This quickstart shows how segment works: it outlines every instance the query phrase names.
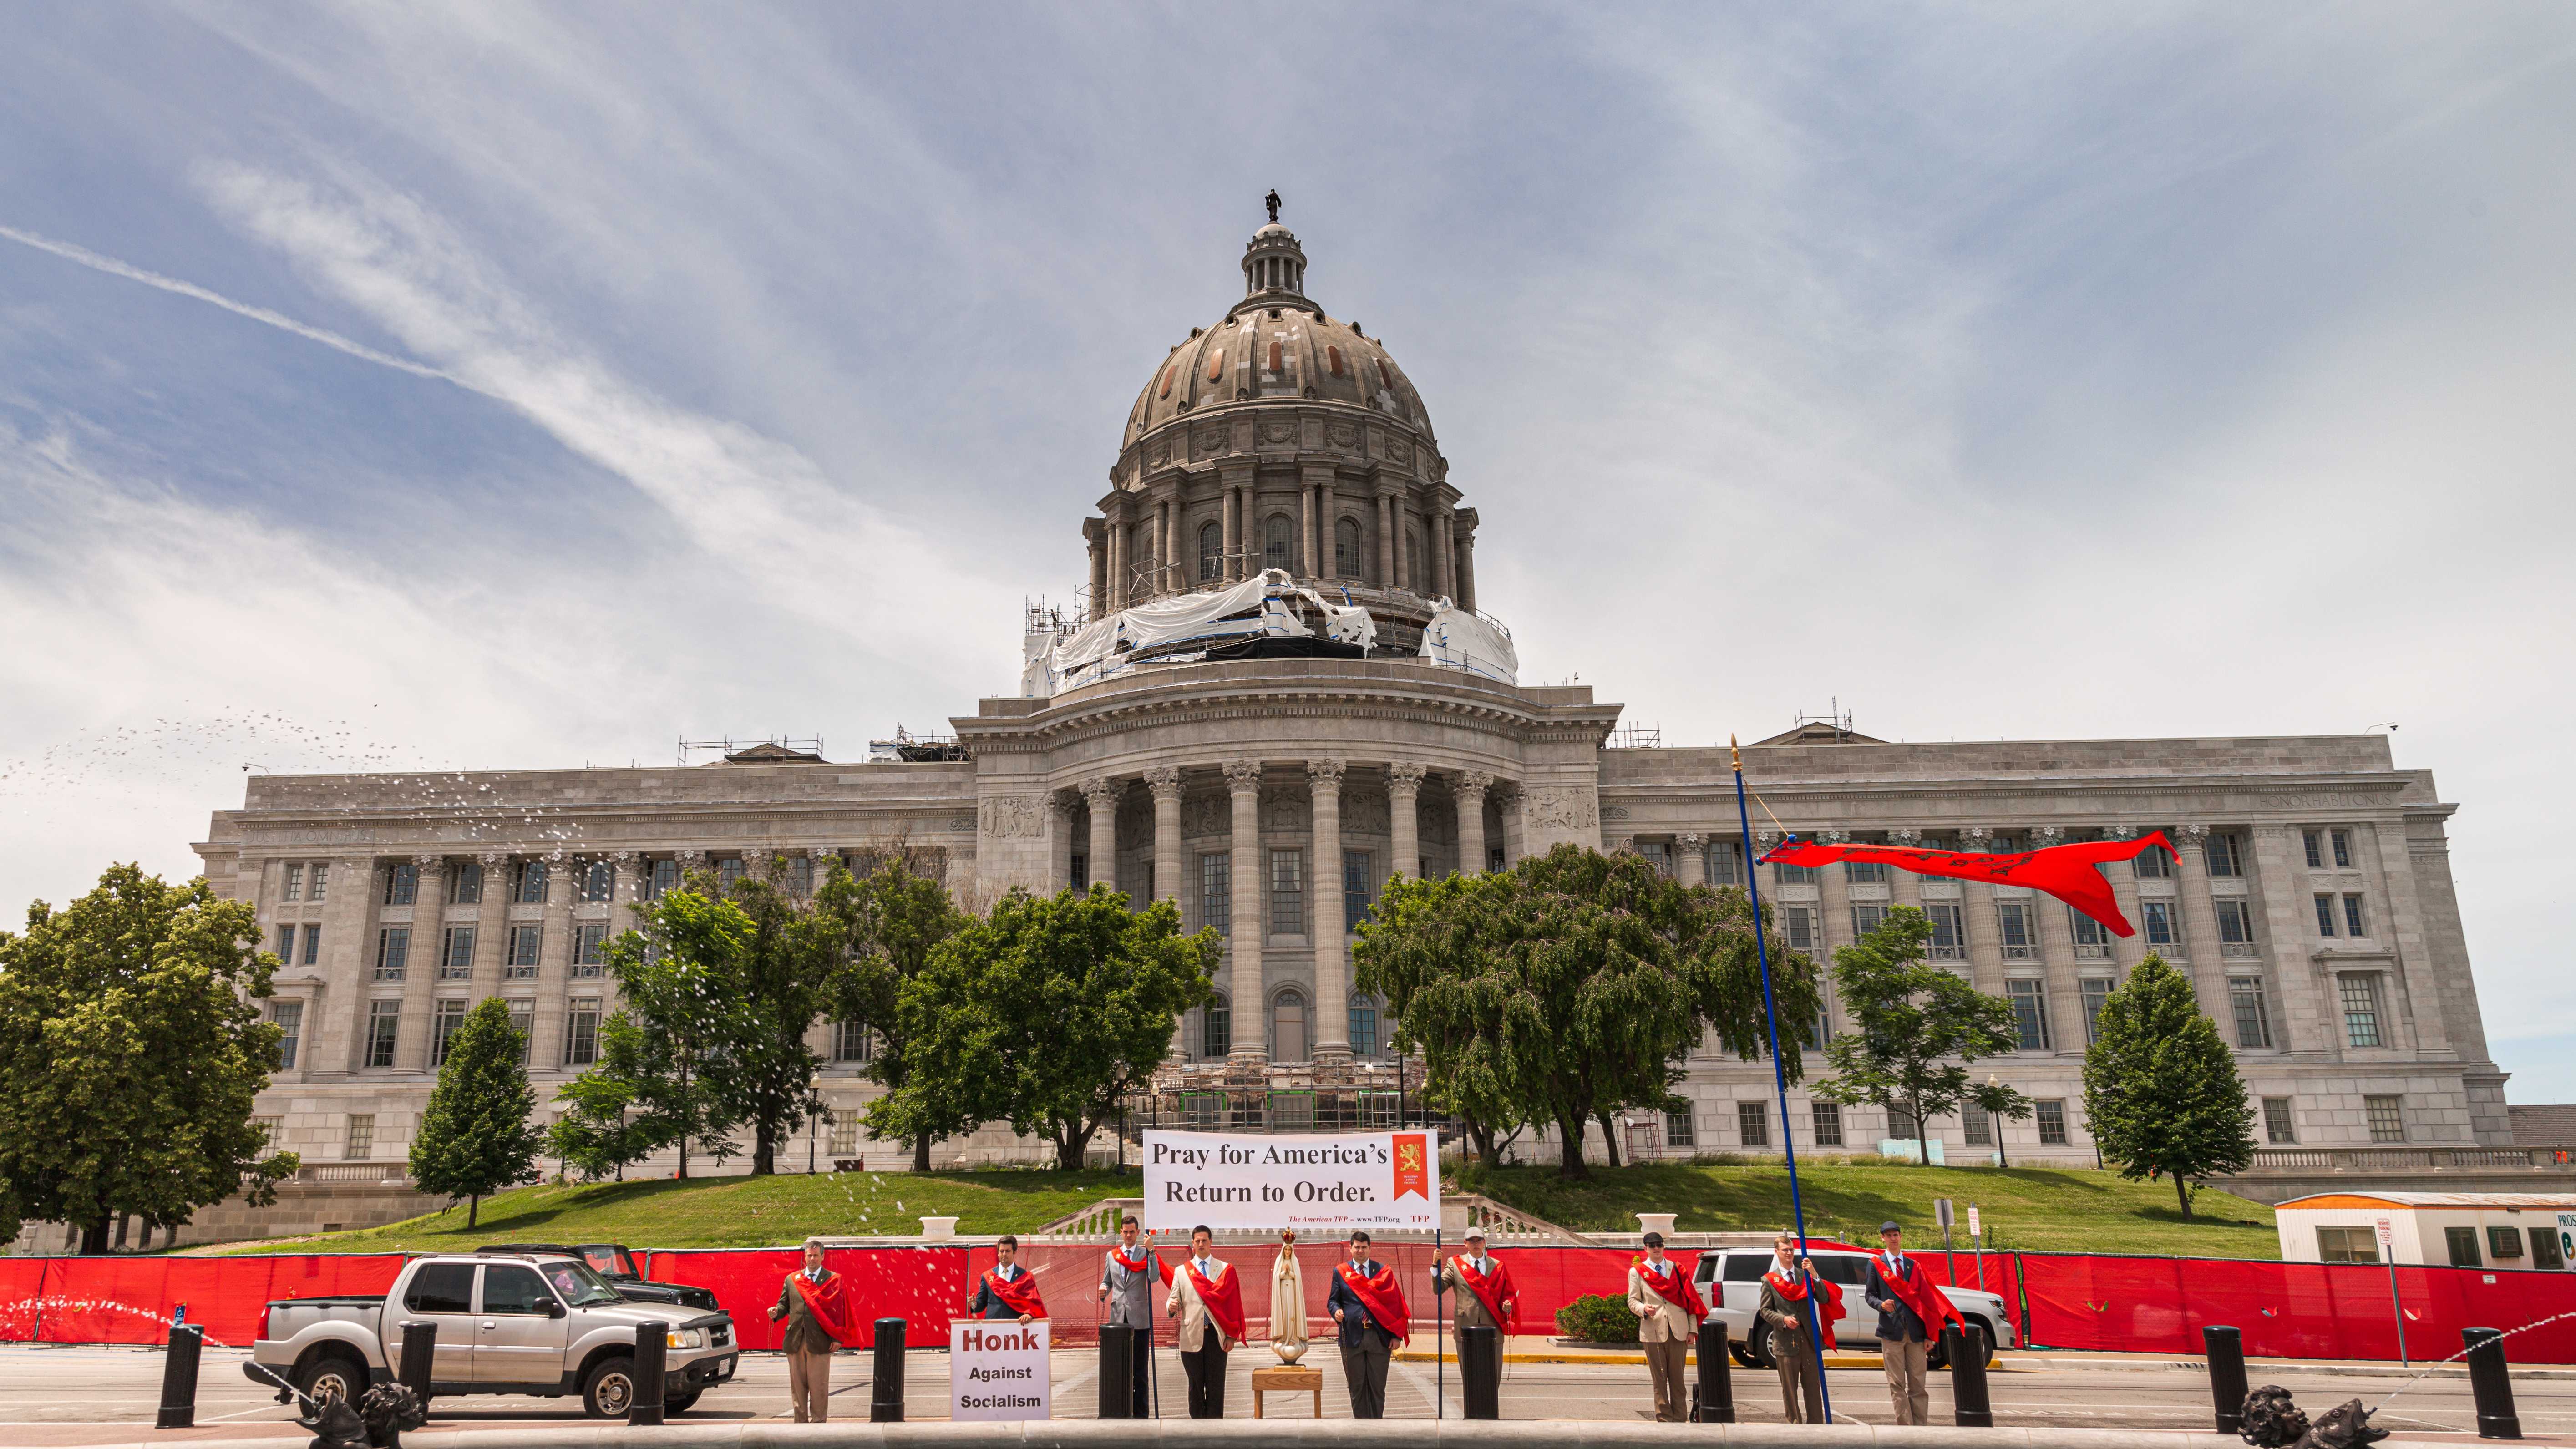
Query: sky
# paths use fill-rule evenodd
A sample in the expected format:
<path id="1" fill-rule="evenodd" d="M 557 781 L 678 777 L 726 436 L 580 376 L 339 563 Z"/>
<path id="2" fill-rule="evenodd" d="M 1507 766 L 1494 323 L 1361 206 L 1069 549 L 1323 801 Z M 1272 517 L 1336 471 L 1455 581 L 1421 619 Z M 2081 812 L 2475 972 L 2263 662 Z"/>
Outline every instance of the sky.
<path id="1" fill-rule="evenodd" d="M 1129 404 L 1170 348 L 1240 295 L 1237 257 L 1274 186 L 1310 257 L 1309 294 L 1383 339 L 1418 386 L 1479 528 L 1479 603 L 1514 628 L 1527 680 L 1580 679 L 1676 744 L 1767 735 L 1836 701 L 1867 734 L 1910 740 L 2352 733 L 2391 723 L 2397 763 L 2436 771 L 2492 1045 L 2517 1102 L 2576 1100 L 2569 708 L 2576 703 L 2576 570 L 2566 562 L 2576 441 L 2576 9 L 2561 4 L 2164 6 L 1017 6 L 228 5 L 177 0 L 20 11 L 0 72 L 0 900 L 68 899 L 117 859 L 175 876 L 248 771 L 542 767 L 672 760 L 681 738 L 819 736 L 836 759 L 1015 689 L 1023 602 L 1070 599 Z"/>

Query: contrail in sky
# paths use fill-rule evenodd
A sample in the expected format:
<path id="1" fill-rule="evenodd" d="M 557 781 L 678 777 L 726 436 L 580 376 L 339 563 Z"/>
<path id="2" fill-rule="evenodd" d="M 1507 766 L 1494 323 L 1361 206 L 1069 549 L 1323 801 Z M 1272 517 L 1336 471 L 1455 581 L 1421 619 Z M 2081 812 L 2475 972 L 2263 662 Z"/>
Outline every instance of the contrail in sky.
<path id="1" fill-rule="evenodd" d="M 451 373 L 373 349 L 351 339 L 310 325 L 271 310 L 235 301 L 202 287 L 128 264 L 74 245 L 0 225 L 0 236 L 90 268 L 204 302 L 319 343 L 367 361 L 423 377 L 444 381 L 489 397 L 490 393 Z"/>

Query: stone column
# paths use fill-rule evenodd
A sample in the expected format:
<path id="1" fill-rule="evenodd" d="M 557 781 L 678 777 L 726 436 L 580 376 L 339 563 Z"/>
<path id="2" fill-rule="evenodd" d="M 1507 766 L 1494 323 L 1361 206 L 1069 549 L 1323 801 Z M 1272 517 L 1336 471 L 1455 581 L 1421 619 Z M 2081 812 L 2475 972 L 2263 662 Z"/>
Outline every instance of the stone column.
<path id="1" fill-rule="evenodd" d="M 482 897 L 477 914 L 471 979 L 463 987 L 470 1001 L 484 995 L 495 994 L 500 986 L 504 939 L 508 926 L 508 907 L 512 892 L 511 857 L 505 853 L 486 852 L 475 857 L 482 870 Z"/>
<path id="2" fill-rule="evenodd" d="M 1503 782 L 1497 786 L 1494 797 L 1499 803 L 1505 862 L 1507 867 L 1518 864 L 1526 855 L 1526 789 L 1514 782 Z"/>
<path id="3" fill-rule="evenodd" d="M 1220 575 L 1222 581 L 1229 584 L 1237 582 L 1240 576 L 1241 523 L 1238 489 L 1226 485 L 1219 494 L 1220 524 L 1224 557 L 1221 564 Z"/>
<path id="4" fill-rule="evenodd" d="M 1088 617 L 1093 620 L 1104 617 L 1107 611 L 1107 581 L 1106 540 L 1104 527 L 1103 536 L 1088 540 L 1088 560 L 1090 584 Z"/>
<path id="5" fill-rule="evenodd" d="M 1436 595 L 1450 597 L 1455 603 L 1455 589 L 1450 577 L 1450 544 L 1452 535 L 1451 514 L 1444 506 L 1436 512 L 1433 520 L 1434 536 L 1430 544 L 1433 568 L 1433 591 Z"/>
<path id="6" fill-rule="evenodd" d="M 1676 835 L 1676 870 L 1679 881 L 1686 885 L 1699 885 L 1705 883 L 1707 839 L 1706 834 L 1695 832 L 1684 832 Z"/>
<path id="7" fill-rule="evenodd" d="M 1348 975 L 1346 961 L 1346 929 L 1340 817 L 1341 788 L 1347 764 L 1341 759 L 1315 759 L 1307 762 L 1312 804 L 1313 906 L 1315 917 L 1312 928 L 1318 1020 L 1310 1055 L 1319 1062 L 1345 1063 L 1350 1056 Z"/>
<path id="8" fill-rule="evenodd" d="M 413 858 L 417 876 L 411 933 L 405 961 L 402 995 L 403 1034 L 397 1041 L 396 1069 L 408 1072 L 425 1072 L 433 986 L 443 950 L 447 862 L 443 856 L 421 855 Z M 372 979 L 372 959 L 355 995 L 363 1000 L 366 982 Z M 364 1035 L 363 1015 L 357 1023 L 356 1036 Z M 363 1040 L 358 1040 L 354 1051 L 363 1052 Z"/>
<path id="9" fill-rule="evenodd" d="M 1154 869 L 1153 898 L 1170 900 L 1178 907 L 1181 900 L 1180 885 L 1183 867 L 1180 821 L 1182 794 L 1180 771 L 1175 767 L 1163 766 L 1148 769 L 1143 776 L 1152 794 L 1154 822 L 1153 845 Z"/>
<path id="10" fill-rule="evenodd" d="M 1378 569 L 1378 587 L 1391 590 L 1398 587 L 1396 560 L 1397 556 L 1392 497 L 1382 493 L 1377 497 Z"/>
<path id="11" fill-rule="evenodd" d="M 1471 611 L 1476 608 L 1476 592 L 1473 559 L 1474 533 L 1470 531 L 1458 537 L 1456 546 L 1460 596 L 1458 601 L 1461 607 Z"/>
<path id="12" fill-rule="evenodd" d="M 1107 561 L 1106 566 L 1108 574 L 1106 612 L 1115 613 L 1126 606 L 1126 542 L 1127 530 L 1118 510 L 1112 510 L 1107 516 L 1104 545 Z"/>
<path id="13" fill-rule="evenodd" d="M 1457 816 L 1461 875 L 1484 874 L 1487 863 L 1484 806 L 1494 778 L 1491 774 L 1478 771 L 1463 771 L 1457 778 L 1454 788 Z"/>
<path id="14" fill-rule="evenodd" d="M 1301 506 L 1300 546 L 1303 556 L 1300 569 L 1300 578 L 1313 579 L 1323 576 L 1318 556 L 1317 533 L 1317 500 L 1315 487 L 1309 483 L 1301 483 L 1299 491 Z"/>
<path id="15" fill-rule="evenodd" d="M 640 928 L 642 923 L 639 909 L 644 862 L 640 852 L 628 850 L 610 852 L 612 884 L 608 911 L 605 920 L 608 937 L 613 939 L 627 931 Z M 615 978 L 603 969 L 599 982 L 603 1019 L 622 1002 L 622 993 Z"/>
<path id="16" fill-rule="evenodd" d="M 2183 942 L 2189 954 L 2189 971 L 2202 1012 L 2220 1025 L 2222 1035 L 2233 1046 L 2236 1037 L 2229 1007 L 2225 965 L 2219 939 L 2207 865 L 2206 849 L 2209 827 L 2197 823 L 2175 827 L 2178 900 L 2183 919 Z"/>
<path id="17" fill-rule="evenodd" d="M 1238 526 L 1238 544 L 1246 555 L 1237 563 L 1236 582 L 1257 575 L 1263 567 L 1262 540 L 1256 526 L 1259 521 L 1253 487 L 1248 482 L 1234 488 Z"/>
<path id="18" fill-rule="evenodd" d="M 1921 878 L 1912 872 L 1891 866 L 1889 871 L 1891 891 L 1891 904 L 1923 909 L 1926 903 L 1922 894 Z M 1919 848 L 1922 843 L 1922 831 L 1910 829 L 1888 830 L 1888 843 L 1893 846 Z"/>
<path id="19" fill-rule="evenodd" d="M 2125 985 L 2130 972 L 2142 962 L 2147 951 L 2143 929 L 2143 915 L 2134 864 L 2127 862 L 2112 862 L 2099 867 L 2111 885 L 2120 914 L 2131 923 L 2134 933 L 2128 937 L 2108 936 L 2113 961 L 2117 967 L 2119 984 Z M 2103 838 L 2107 840 L 2127 840 L 2135 834 L 2133 828 L 2123 825 L 2106 826 Z"/>
<path id="20" fill-rule="evenodd" d="M 1857 941 L 1851 910 L 1848 877 L 1844 868 L 1833 863 L 1817 868 L 1819 924 L 1816 942 L 1821 963 L 1830 963 L 1834 943 Z M 1811 837 L 1823 844 L 1844 844 L 1850 841 L 1850 832 L 1841 830 L 1818 830 Z"/>
<path id="21" fill-rule="evenodd" d="M 2004 995 L 2000 934 L 1992 885 L 1984 882 L 1963 881 L 1961 895 L 1963 926 L 1971 982 L 1978 990 L 1995 995 Z M 1985 827 L 1968 827 L 1959 832 L 1962 851 L 1986 852 L 1992 848 L 1993 829 Z"/>
<path id="22" fill-rule="evenodd" d="M 1180 581 L 1176 575 L 1175 565 L 1179 553 L 1177 536 L 1178 526 L 1176 500 L 1167 498 L 1156 505 L 1157 548 L 1154 561 L 1156 568 L 1153 592 L 1157 594 L 1176 592 Z"/>
<path id="23" fill-rule="evenodd" d="M 1093 777 L 1082 782 L 1079 788 L 1090 809 L 1088 876 L 1090 885 L 1118 886 L 1116 863 L 1116 819 L 1118 799 L 1121 791 L 1118 783 L 1104 777 Z"/>
<path id="24" fill-rule="evenodd" d="M 2035 892 L 2030 902 L 2037 919 L 2037 936 L 2043 956 L 2052 1032 L 2057 1053 L 2081 1055 L 2087 1046 L 2080 981 L 2071 922 L 2065 903 Z M 2034 850 L 2064 843 L 2064 828 L 2044 825 L 2030 832 Z"/>
<path id="25" fill-rule="evenodd" d="M 537 993 L 532 1011 L 528 1069 L 533 1073 L 556 1074 L 561 1071 L 568 985 L 575 949 L 572 915 L 582 863 L 559 850 L 547 856 L 548 880 L 542 921 Z"/>
<path id="26" fill-rule="evenodd" d="M 1232 850 L 1230 866 L 1232 897 L 1230 992 L 1234 1028 L 1231 1060 L 1257 1067 L 1267 1059 L 1264 1013 L 1263 944 L 1265 931 L 1259 825 L 1259 795 L 1262 767 L 1259 760 L 1238 758 L 1224 764 L 1231 801 Z"/>
<path id="27" fill-rule="evenodd" d="M 1389 873 L 1419 879 L 1422 871 L 1419 837 L 1418 792 L 1427 770 L 1422 764 L 1398 761 L 1388 766 L 1388 782 L 1390 809 L 1391 857 Z"/>
<path id="28" fill-rule="evenodd" d="M 1047 799 L 1051 840 L 1050 891 L 1062 891 L 1072 885 L 1071 861 L 1077 837 L 1074 821 L 1074 810 L 1078 794 L 1059 790 L 1049 792 Z"/>

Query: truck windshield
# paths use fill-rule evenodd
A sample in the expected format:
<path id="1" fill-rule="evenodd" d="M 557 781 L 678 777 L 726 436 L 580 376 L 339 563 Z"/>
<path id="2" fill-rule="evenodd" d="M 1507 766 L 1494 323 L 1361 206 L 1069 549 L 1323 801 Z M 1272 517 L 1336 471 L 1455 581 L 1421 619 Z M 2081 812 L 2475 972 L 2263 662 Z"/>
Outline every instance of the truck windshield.
<path id="1" fill-rule="evenodd" d="M 570 1307 L 614 1304 L 623 1300 L 609 1283 L 585 1263 L 560 1260 L 543 1264 L 543 1272 L 556 1291 Z"/>

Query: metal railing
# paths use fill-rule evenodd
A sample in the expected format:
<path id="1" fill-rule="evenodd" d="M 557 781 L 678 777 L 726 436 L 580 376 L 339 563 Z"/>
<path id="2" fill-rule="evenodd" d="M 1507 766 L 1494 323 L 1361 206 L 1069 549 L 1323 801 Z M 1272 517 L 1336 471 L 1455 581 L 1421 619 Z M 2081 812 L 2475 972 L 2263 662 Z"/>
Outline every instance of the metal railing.
<path id="1" fill-rule="evenodd" d="M 2379 1171 L 2406 1170 L 2527 1170 L 2539 1172 L 2576 1172 L 2576 1149 L 2562 1147 L 2406 1147 L 2390 1146 L 2285 1147 L 2257 1149 L 2250 1172 Z"/>

